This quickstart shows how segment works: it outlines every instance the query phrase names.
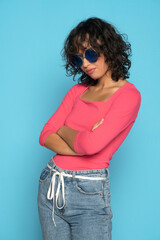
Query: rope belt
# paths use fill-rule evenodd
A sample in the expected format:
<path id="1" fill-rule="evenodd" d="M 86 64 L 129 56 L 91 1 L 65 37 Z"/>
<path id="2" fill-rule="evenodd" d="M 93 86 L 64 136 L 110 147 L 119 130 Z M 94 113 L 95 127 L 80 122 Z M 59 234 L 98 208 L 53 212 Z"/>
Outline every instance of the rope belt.
<path id="1" fill-rule="evenodd" d="M 53 202 L 52 219 L 53 220 L 55 227 L 56 225 L 54 218 L 54 202 L 55 186 L 55 181 L 57 175 L 59 177 L 58 182 L 58 184 L 56 194 L 56 206 L 58 209 L 62 209 L 65 205 L 65 201 L 64 186 L 64 176 L 67 177 L 74 177 L 70 174 L 66 174 L 65 172 L 59 172 L 51 167 L 48 163 L 47 166 L 51 171 L 55 172 L 52 177 L 48 190 L 47 197 L 48 200 L 52 200 L 53 198 Z M 104 177 L 90 177 L 78 175 L 76 175 L 75 178 L 83 179 L 94 180 L 98 180 L 107 179 Z M 60 208 L 58 205 L 58 199 L 61 186 L 62 186 L 62 194 L 63 204 Z"/>

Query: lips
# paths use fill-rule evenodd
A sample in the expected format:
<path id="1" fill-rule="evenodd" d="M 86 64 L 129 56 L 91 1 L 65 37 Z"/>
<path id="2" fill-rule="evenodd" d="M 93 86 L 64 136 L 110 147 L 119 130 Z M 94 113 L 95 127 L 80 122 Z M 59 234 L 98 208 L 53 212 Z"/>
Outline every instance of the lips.
<path id="1" fill-rule="evenodd" d="M 91 69 L 87 70 L 87 73 L 93 73 L 95 69 L 94 67 L 93 69 Z"/>

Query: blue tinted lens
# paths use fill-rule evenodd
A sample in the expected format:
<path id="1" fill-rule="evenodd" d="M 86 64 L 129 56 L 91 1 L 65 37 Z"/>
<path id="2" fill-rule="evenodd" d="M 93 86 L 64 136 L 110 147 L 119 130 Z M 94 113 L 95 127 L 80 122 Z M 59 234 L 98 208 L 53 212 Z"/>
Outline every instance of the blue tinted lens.
<path id="1" fill-rule="evenodd" d="M 98 56 L 96 52 L 92 49 L 90 48 L 91 49 L 87 49 L 85 53 L 85 57 L 89 62 L 93 62 L 92 63 L 97 61 L 98 60 Z M 83 62 L 80 56 L 78 55 L 74 55 L 72 58 L 72 63 L 77 67 L 81 67 L 83 63 Z"/>
<path id="2" fill-rule="evenodd" d="M 90 62 L 96 62 L 98 58 L 98 56 L 96 52 L 92 49 L 87 49 L 89 50 L 86 50 L 85 54 L 85 58 Z"/>
<path id="3" fill-rule="evenodd" d="M 82 65 L 82 60 L 78 55 L 74 55 L 72 58 L 72 63 L 77 67 L 81 67 Z"/>

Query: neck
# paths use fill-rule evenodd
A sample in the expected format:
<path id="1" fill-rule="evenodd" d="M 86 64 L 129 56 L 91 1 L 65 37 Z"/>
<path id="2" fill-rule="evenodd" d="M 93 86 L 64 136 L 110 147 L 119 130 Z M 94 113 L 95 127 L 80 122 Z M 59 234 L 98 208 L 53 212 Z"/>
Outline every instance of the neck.
<path id="1" fill-rule="evenodd" d="M 99 78 L 97 83 L 96 86 L 98 89 L 103 89 L 111 87 L 116 85 L 117 81 L 113 80 L 111 77 L 111 70 L 110 72 L 106 72 L 101 78 Z"/>

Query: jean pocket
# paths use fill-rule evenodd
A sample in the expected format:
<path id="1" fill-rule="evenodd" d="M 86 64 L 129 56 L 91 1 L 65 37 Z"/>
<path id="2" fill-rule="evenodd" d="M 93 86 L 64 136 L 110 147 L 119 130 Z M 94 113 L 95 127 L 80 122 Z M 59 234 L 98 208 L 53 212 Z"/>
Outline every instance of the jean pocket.
<path id="1" fill-rule="evenodd" d="M 51 172 L 49 168 L 47 167 L 45 167 L 42 171 L 40 177 L 39 178 L 39 182 L 43 182 L 47 181 L 48 178 L 51 174 Z"/>
<path id="2" fill-rule="evenodd" d="M 80 180 L 78 179 L 77 181 L 77 179 L 73 181 L 74 186 L 76 189 L 77 190 L 81 193 L 88 195 L 102 195 L 103 193 L 103 181 L 101 180 L 86 180 L 80 179 Z"/>

